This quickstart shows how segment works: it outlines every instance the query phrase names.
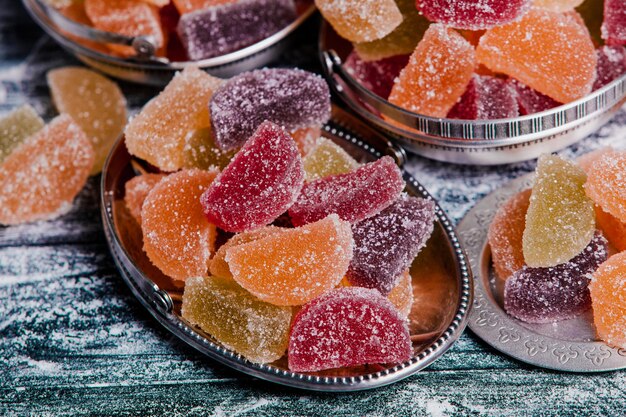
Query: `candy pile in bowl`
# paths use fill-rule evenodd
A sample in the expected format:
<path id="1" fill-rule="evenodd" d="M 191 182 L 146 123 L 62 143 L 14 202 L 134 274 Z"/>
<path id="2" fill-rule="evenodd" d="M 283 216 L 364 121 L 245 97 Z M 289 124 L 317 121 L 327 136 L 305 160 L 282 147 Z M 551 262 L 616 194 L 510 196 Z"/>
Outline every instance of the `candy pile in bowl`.
<path id="1" fill-rule="evenodd" d="M 162 273 L 184 285 L 181 313 L 184 319 L 216 339 L 219 343 L 255 363 L 270 363 L 287 356 L 290 371 L 308 372 L 367 364 L 404 362 L 414 355 L 407 320 L 413 297 L 408 268 L 433 231 L 435 218 L 434 202 L 402 193 L 405 185 L 401 172 L 389 156 L 361 165 L 333 141 L 319 137 L 321 128 L 331 115 L 329 88 L 319 76 L 297 69 L 266 69 L 247 72 L 225 81 L 188 67 L 136 115 L 125 128 L 125 143 L 130 153 L 157 169 L 132 178 L 125 184 L 125 206 L 141 226 L 145 254 Z"/>
<path id="2" fill-rule="evenodd" d="M 626 3 L 622 0 L 593 0 L 394 0 L 315 0 L 317 7 L 339 35 L 353 43 L 353 50 L 345 61 L 347 72 L 366 88 L 391 103 L 412 112 L 433 117 L 473 120 L 510 118 L 540 112 L 580 99 L 626 73 Z"/>

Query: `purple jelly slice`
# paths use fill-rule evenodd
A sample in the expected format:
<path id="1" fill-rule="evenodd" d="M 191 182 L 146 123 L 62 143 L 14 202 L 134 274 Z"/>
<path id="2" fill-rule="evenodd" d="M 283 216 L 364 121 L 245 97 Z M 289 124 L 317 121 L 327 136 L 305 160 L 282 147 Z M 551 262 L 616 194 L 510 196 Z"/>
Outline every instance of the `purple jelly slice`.
<path id="1" fill-rule="evenodd" d="M 304 171 L 300 154 L 293 139 L 280 127 L 270 122 L 264 122 L 202 196 L 201 201 L 205 215 L 211 223 L 228 232 L 241 232 L 269 224 L 286 211 L 296 199 L 304 181 Z"/>
<path id="2" fill-rule="evenodd" d="M 459 101 L 450 111 L 448 115 L 449 118 L 471 120 L 501 119 L 515 117 L 519 116 L 519 108 L 516 93 L 513 87 L 509 85 L 506 81 L 492 76 L 484 75 L 474 75 L 471 80 L 465 92 Z"/>
<path id="3" fill-rule="evenodd" d="M 329 119 L 331 110 L 329 89 L 325 81 L 319 76 L 302 70 L 277 68 L 275 69 L 262 69 L 244 73 L 230 79 L 214 94 L 210 102 L 211 119 L 217 145 L 224 150 L 238 149 L 264 120 L 268 120 L 281 126 L 289 131 L 321 125 Z"/>
<path id="4" fill-rule="evenodd" d="M 504 296 L 504 306 L 507 313 L 512 316 L 529 323 L 546 323 L 572 318 L 591 308 L 591 301 L 588 287 L 592 273 L 607 259 L 608 248 L 606 239 L 597 231 L 588 246 L 578 255 L 568 262 L 547 268 L 535 268 L 525 266 L 506 281 Z"/>
<path id="5" fill-rule="evenodd" d="M 396 284 L 403 271 L 409 267 L 417 254 L 426 243 L 433 230 L 435 217 L 435 206 L 433 201 L 409 196 L 401 196 L 398 200 L 378 214 L 362 221 L 352 226 L 353 237 L 355 243 L 353 257 L 346 275 L 349 282 L 354 286 L 376 289 L 384 295 L 388 294 Z"/>
<path id="6" fill-rule="evenodd" d="M 529 87 L 517 80 L 510 77 L 507 81 L 515 90 L 519 108 L 520 115 L 525 115 L 532 114 L 548 110 L 561 105 L 561 103 Z"/>
<path id="7" fill-rule="evenodd" d="M 375 290 L 355 287 L 347 287 L 334 290 L 306 304 L 295 317 L 291 328 L 288 352 L 288 363 L 290 371 L 301 372 L 312 372 L 327 369 L 379 363 L 395 363 L 407 361 L 413 353 L 407 323 L 390 301 Z"/>
<path id="8" fill-rule="evenodd" d="M 626 45 L 626 2 L 623 0 L 604 0 L 604 17 L 601 29 L 601 35 L 608 45 Z"/>
<path id="9" fill-rule="evenodd" d="M 349 173 L 332 176 L 306 183 L 305 184 L 295 204 L 288 211 L 295 227 L 320 220 L 335 212 L 343 220 L 355 223 L 377 214 L 390 205 L 398 198 L 404 187 L 404 181 L 400 170 L 389 155 L 378 160 L 364 165 L 355 171 Z"/>
<path id="10" fill-rule="evenodd" d="M 426 18 L 434 22 L 438 22 L 459 29 L 477 30 L 486 29 L 499 25 L 508 23 L 522 16 L 531 4 L 531 0 L 416 0 L 417 9 L 421 11 Z"/>
<path id="11" fill-rule="evenodd" d="M 399 75 L 401 70 L 407 65 L 409 59 L 409 55 L 399 55 L 375 61 L 364 61 L 357 55 L 356 51 L 352 51 L 346 60 L 345 65 L 346 71 L 358 82 L 364 87 L 382 98 L 387 99 L 393 86 L 395 78 Z"/>
<path id="12" fill-rule="evenodd" d="M 622 46 L 604 46 L 597 49 L 596 52 L 598 60 L 596 70 L 597 75 L 593 87 L 594 90 L 598 89 L 610 83 L 625 73 L 626 73 L 626 49 Z"/>
<path id="13" fill-rule="evenodd" d="M 179 21 L 177 29 L 180 38 L 191 60 L 199 60 L 218 56 L 233 52 L 262 40 L 279 31 L 296 19 L 295 3 L 291 0 L 242 0 L 238 2 L 211 7 L 182 15 Z"/>

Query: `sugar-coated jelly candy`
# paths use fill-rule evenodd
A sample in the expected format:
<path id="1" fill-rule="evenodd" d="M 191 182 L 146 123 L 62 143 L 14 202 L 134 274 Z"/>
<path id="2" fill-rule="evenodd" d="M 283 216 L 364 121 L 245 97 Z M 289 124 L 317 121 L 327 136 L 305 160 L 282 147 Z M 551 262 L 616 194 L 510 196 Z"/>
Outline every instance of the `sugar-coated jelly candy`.
<path id="1" fill-rule="evenodd" d="M 535 179 L 526 218 L 526 224 L 523 236 L 523 251 L 526 264 L 532 267 L 551 267 L 568 261 L 578 254 L 587 246 L 595 231 L 595 215 L 592 201 L 586 196 L 584 186 L 587 175 L 575 163 L 555 155 L 541 155 L 538 160 Z"/>
<path id="2" fill-rule="evenodd" d="M 297 69 L 275 68 L 257 70 L 244 73 L 230 79 L 215 93 L 210 102 L 211 119 L 216 142 L 220 148 L 226 150 L 237 149 L 244 144 L 262 122 L 269 120 L 291 131 L 323 124 L 330 118 L 330 94 L 327 83 L 319 76 L 309 72 Z"/>
<path id="3" fill-rule="evenodd" d="M 153 264 L 165 274 L 174 279 L 183 281 L 190 277 L 207 275 L 209 260 L 214 250 L 216 231 L 215 226 L 209 223 L 204 216 L 199 196 L 211 185 L 217 175 L 217 170 L 206 171 L 197 169 L 179 171 L 163 179 L 150 191 L 143 204 L 141 214 L 144 239 L 144 250 Z"/>
<path id="4" fill-rule="evenodd" d="M 266 121 L 262 124 L 219 176 L 213 184 L 202 196 L 201 200 L 205 215 L 209 221 L 226 231 L 239 232 L 252 229 L 269 224 L 288 209 L 296 199 L 304 182 L 304 172 L 300 155 L 295 143 L 288 133 L 274 123 Z"/>
<path id="5" fill-rule="evenodd" d="M 182 168 L 194 168 L 207 169 L 212 166 L 222 169 L 228 165 L 236 153 L 236 150 L 226 151 L 219 148 L 215 142 L 214 134 L 211 128 L 204 128 L 191 131 L 186 136 L 182 154 Z"/>
<path id="6" fill-rule="evenodd" d="M 502 280 L 506 280 L 525 265 L 522 244 L 522 239 L 525 227 L 525 220 L 527 211 L 530 201 L 531 190 L 529 189 L 516 194 L 512 197 L 502 206 L 498 210 L 490 225 L 488 233 L 488 237 L 493 265 L 498 278 Z"/>
<path id="7" fill-rule="evenodd" d="M 315 145 L 317 141 L 322 135 L 321 131 L 322 127 L 320 122 L 320 124 L 294 130 L 290 131 L 290 134 L 296 143 L 302 157 L 307 155 Z"/>
<path id="8" fill-rule="evenodd" d="M 235 281 L 261 300 L 278 305 L 301 305 L 334 288 L 342 279 L 348 267 L 353 251 L 353 241 L 350 224 L 339 219 L 337 215 L 331 215 L 326 218 L 299 228 L 289 229 L 243 244 L 227 248 L 225 259 Z"/>
<path id="9" fill-rule="evenodd" d="M 474 30 L 485 29 L 504 24 L 516 20 L 526 12 L 531 2 L 530 0 L 439 0 L 417 0 L 416 5 L 423 15 L 431 21 L 442 23 L 453 28 Z"/>
<path id="10" fill-rule="evenodd" d="M 602 38 L 610 45 L 626 45 L 626 3 L 622 0 L 604 0 L 604 17 L 601 29 Z"/>
<path id="11" fill-rule="evenodd" d="M 259 300 L 231 280 L 213 277 L 192 277 L 185 282 L 181 311 L 182 317 L 190 323 L 199 327 L 227 348 L 240 354 L 250 361 L 256 363 L 268 363 L 279 359 L 285 354 L 288 344 L 292 311 L 291 307 L 280 307 Z"/>
<path id="12" fill-rule="evenodd" d="M 388 294 L 387 297 L 397 309 L 403 317 L 407 317 L 411 310 L 414 298 L 413 293 L 412 278 L 409 270 L 407 268 L 400 276 L 397 283 Z"/>
<path id="13" fill-rule="evenodd" d="M 96 174 L 100 172 L 112 146 L 122 133 L 127 122 L 126 101 L 119 87 L 116 83 L 93 71 L 80 67 L 65 67 L 48 71 L 47 80 L 55 106 L 59 112 L 69 114 L 82 129 L 92 141 L 96 159 L 91 173 Z"/>
<path id="14" fill-rule="evenodd" d="M 363 61 L 354 50 L 348 57 L 344 65 L 347 72 L 358 82 L 364 87 L 381 97 L 385 99 L 389 96 L 396 78 L 407 64 L 409 59 L 409 55 L 404 55 L 394 56 L 375 61 Z"/>
<path id="15" fill-rule="evenodd" d="M 561 103 L 527 86 L 513 78 L 509 78 L 507 81 L 516 91 L 516 97 L 519 108 L 520 115 L 527 115 L 545 111 L 561 105 Z"/>
<path id="16" fill-rule="evenodd" d="M 415 6 L 415 0 L 396 0 L 396 3 L 403 17 L 402 22 L 390 33 L 383 38 L 368 42 L 356 43 L 354 47 L 360 58 L 366 61 L 376 61 L 398 55 L 407 55 L 412 53 L 430 24 L 428 20 L 418 12 Z"/>
<path id="17" fill-rule="evenodd" d="M 374 290 L 356 287 L 346 287 L 337 289 L 307 304 L 296 314 L 290 332 L 288 355 L 288 366 L 291 371 L 300 372 L 312 372 L 327 369 L 377 363 L 395 363 L 407 361 L 412 356 L 412 346 L 406 320 L 396 309 L 389 300 Z"/>
<path id="18" fill-rule="evenodd" d="M 90 141 L 77 124 L 67 115 L 60 115 L 51 121 L 48 125 L 16 147 L 0 166 L 0 224 L 10 225 L 41 220 L 47 220 L 63 214 L 71 208 L 72 201 L 85 184 L 94 161 L 94 152 Z"/>
<path id="19" fill-rule="evenodd" d="M 585 191 L 592 200 L 605 211 L 613 215 L 622 222 L 626 222 L 626 152 L 608 152 L 593 163 L 588 172 L 588 177 L 585 186 Z"/>
<path id="20" fill-rule="evenodd" d="M 475 120 L 498 119 L 517 117 L 520 113 L 515 91 L 505 80 L 491 76 L 485 75 L 474 75 L 471 80 L 464 94 L 449 112 L 447 117 L 456 119 Z"/>
<path id="21" fill-rule="evenodd" d="M 293 0 L 240 0 L 240 1 L 199 10 L 182 15 L 179 21 L 177 30 L 190 59 L 197 60 L 215 57 L 233 52 L 267 38 L 290 24 L 296 17 L 295 4 Z"/>
<path id="22" fill-rule="evenodd" d="M 188 66 L 181 72 L 176 74 L 172 80 L 159 95 L 146 104 L 138 115 L 131 119 L 125 130 L 125 137 L 126 145 L 130 153 L 165 171 L 175 171 L 189 164 L 189 141 L 194 142 L 193 136 L 197 130 L 210 128 L 210 119 L 207 104 L 214 91 L 221 85 L 222 80 L 216 78 L 195 67 Z"/>
<path id="23" fill-rule="evenodd" d="M 608 84 L 616 79 L 626 73 L 626 49 L 622 46 L 604 46 L 597 49 L 597 76 L 593 86 L 594 91 Z"/>
<path id="24" fill-rule="evenodd" d="M 445 117 L 464 92 L 472 76 L 475 66 L 475 52 L 473 46 L 458 33 L 440 24 L 433 24 L 429 28 L 411 56 L 408 64 L 401 72 L 394 84 L 389 97 L 391 103 L 410 111 L 433 117 Z"/>
<path id="25" fill-rule="evenodd" d="M 601 230 L 609 242 L 616 250 L 621 252 L 626 250 L 626 223 L 622 222 L 610 214 L 601 209 L 599 206 L 595 206 L 595 210 L 597 227 Z"/>
<path id="26" fill-rule="evenodd" d="M 478 61 L 493 71 L 503 73 L 515 78 L 532 88 L 560 102 L 565 103 L 581 98 L 590 92 L 595 78 L 596 58 L 594 46 L 587 31 L 573 16 L 542 9 L 532 9 L 518 21 L 488 30 L 481 38 L 476 53 Z"/>
<path id="27" fill-rule="evenodd" d="M 294 225 L 297 226 L 316 221 L 321 219 L 332 213 L 337 213 L 341 219 L 355 223 L 378 213 L 393 203 L 401 193 L 405 184 L 400 170 L 389 155 L 378 160 L 364 165 L 352 172 L 333 176 L 305 183 L 297 200 L 289 210 L 289 215 Z"/>
<path id="28" fill-rule="evenodd" d="M 584 0 L 533 0 L 533 6 L 543 8 L 558 12 L 565 12 L 569 10 L 573 10 L 581 4 L 582 4 Z"/>
<path id="29" fill-rule="evenodd" d="M 130 213 L 137 222 L 141 225 L 141 212 L 143 204 L 150 191 L 166 176 L 163 174 L 145 174 L 134 177 L 125 183 L 125 192 L 124 201 L 127 208 Z"/>
<path id="30" fill-rule="evenodd" d="M 573 318 L 590 308 L 591 302 L 588 288 L 590 276 L 607 257 L 607 243 L 600 233 L 596 233 L 590 243 L 575 257 L 569 261 L 552 267 L 542 268 L 524 267 L 506 281 L 504 293 L 504 307 L 507 313 L 523 321 L 531 323 L 545 323 Z"/>
<path id="31" fill-rule="evenodd" d="M 306 180 L 310 181 L 334 175 L 346 173 L 350 172 L 358 168 L 359 164 L 342 148 L 331 140 L 324 138 L 319 138 L 315 145 L 303 159 L 303 164 Z"/>
<path id="32" fill-rule="evenodd" d="M 589 287 L 591 295 L 594 323 L 598 337 L 612 346 L 626 349 L 626 252 L 622 252 L 611 257 L 598 268 L 594 273 Z"/>
<path id="33" fill-rule="evenodd" d="M 85 10 L 87 15 L 95 28 L 106 31 L 133 37 L 142 35 L 145 36 L 151 36 L 157 49 L 165 46 L 165 37 L 160 22 L 158 10 L 155 6 L 141 1 L 133 0 L 85 0 Z M 132 47 L 112 44 L 106 44 L 113 51 L 125 55 L 134 55 L 135 51 Z"/>
<path id="34" fill-rule="evenodd" d="M 607 147 L 602 147 L 582 155 L 577 158 L 576 162 L 585 172 L 588 175 L 594 163 L 599 160 L 603 158 L 608 154 L 616 152 L 616 150 L 609 146 L 605 146 Z"/>
<path id="35" fill-rule="evenodd" d="M 409 267 L 421 248 L 425 245 L 433 230 L 435 217 L 435 206 L 432 200 L 406 196 L 401 196 L 397 201 L 379 213 L 352 226 L 354 242 L 354 255 L 346 275 L 350 283 L 355 286 L 377 289 L 384 295 L 388 294 L 395 285 L 402 272 Z"/>
<path id="36" fill-rule="evenodd" d="M 25 139 L 41 130 L 44 126 L 44 122 L 30 105 L 25 105 L 13 110 L 4 116 L 0 118 L 0 164 L 10 155 L 12 151 L 22 143 Z"/>
<path id="37" fill-rule="evenodd" d="M 215 6 L 223 4 L 227 4 L 236 2 L 238 0 L 172 0 L 175 6 L 181 15 L 189 13 L 197 10 L 206 9 Z"/>
<path id="38" fill-rule="evenodd" d="M 403 19 L 403 15 L 394 0 L 315 0 L 316 6 L 326 20 L 332 25 L 336 32 L 344 38 L 354 42 L 367 42 L 383 38 L 399 26 Z"/>

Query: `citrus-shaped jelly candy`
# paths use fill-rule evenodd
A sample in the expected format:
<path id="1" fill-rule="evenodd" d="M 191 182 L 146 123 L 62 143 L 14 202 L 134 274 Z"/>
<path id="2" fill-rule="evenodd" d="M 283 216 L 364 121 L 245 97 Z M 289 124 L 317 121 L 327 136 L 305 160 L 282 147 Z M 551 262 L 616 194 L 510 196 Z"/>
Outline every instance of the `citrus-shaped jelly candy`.
<path id="1" fill-rule="evenodd" d="M 302 157 L 307 155 L 315 145 L 318 139 L 322 136 L 321 132 L 322 128 L 321 124 L 290 131 L 290 134 L 296 143 Z"/>
<path id="2" fill-rule="evenodd" d="M 10 225 L 54 218 L 68 211 L 73 200 L 85 184 L 94 161 L 94 152 L 90 141 L 77 124 L 68 115 L 60 115 L 33 136 L 29 137 L 8 156 L 0 166 L 0 224 Z"/>
<path id="3" fill-rule="evenodd" d="M 609 146 L 599 148 L 587 153 L 580 156 L 576 159 L 576 162 L 585 172 L 588 175 L 593 165 L 596 161 L 600 160 L 610 153 L 616 152 L 616 150 Z"/>
<path id="4" fill-rule="evenodd" d="M 354 50 L 347 58 L 344 65 L 347 72 L 358 82 L 364 87 L 380 97 L 387 99 L 390 94 L 396 78 L 407 64 L 409 59 L 409 55 L 402 55 L 390 57 L 375 61 L 363 61 Z"/>
<path id="5" fill-rule="evenodd" d="M 293 139 L 280 127 L 270 122 L 264 122 L 237 154 L 212 185 L 202 196 L 202 204 L 207 219 L 222 229 L 231 232 L 238 232 L 248 230 L 269 224 L 288 209 L 296 199 L 304 182 L 304 172 L 300 155 Z"/>
<path id="6" fill-rule="evenodd" d="M 612 346 L 626 349 L 626 252 L 622 252 L 611 257 L 598 268 L 594 273 L 589 287 L 591 294 L 594 324 L 599 338 L 603 340 Z"/>
<path id="7" fill-rule="evenodd" d="M 505 80 L 491 76 L 483 75 L 474 75 L 471 80 L 464 94 L 451 110 L 448 115 L 449 118 L 473 120 L 499 119 L 517 117 L 519 114 L 519 108 L 515 91 Z"/>
<path id="8" fill-rule="evenodd" d="M 189 160 L 186 156 L 189 152 L 188 147 L 189 135 L 194 135 L 196 130 L 210 128 L 210 120 L 207 104 L 214 91 L 221 85 L 222 80 L 216 78 L 195 67 L 187 67 L 181 72 L 176 74 L 172 80 L 158 96 L 145 105 L 141 112 L 132 119 L 126 127 L 125 134 L 126 145 L 130 153 L 165 171 L 175 171 L 186 165 Z"/>
<path id="9" fill-rule="evenodd" d="M 404 181 L 400 170 L 389 155 L 378 160 L 364 165 L 352 172 L 333 176 L 306 183 L 304 185 L 297 200 L 289 210 L 289 215 L 294 225 L 297 226 L 316 221 L 321 219 L 332 213 L 337 213 L 341 219 L 354 223 L 376 214 L 393 203 L 404 189 Z"/>
<path id="10" fill-rule="evenodd" d="M 552 108 L 560 106 L 562 104 L 555 100 L 535 90 L 512 78 L 509 78 L 507 82 L 515 89 L 517 102 L 518 103 L 520 115 L 525 115 L 532 114 L 548 110 Z"/>
<path id="11" fill-rule="evenodd" d="M 216 142 L 221 149 L 228 150 L 240 148 L 249 138 L 263 121 L 269 120 L 290 131 L 322 125 L 330 118 L 330 94 L 327 83 L 319 76 L 299 69 L 274 68 L 276 69 L 262 69 L 244 73 L 230 79 L 215 93 L 210 102 L 211 119 Z"/>
<path id="12" fill-rule="evenodd" d="M 592 201 L 586 196 L 583 186 L 586 180 L 585 172 L 571 161 L 562 158 L 556 155 L 542 155 L 538 160 L 535 180 L 526 217 L 526 224 L 523 236 L 523 251 L 526 264 L 532 267 L 551 267 L 568 261 L 578 254 L 587 246 L 595 231 L 595 217 Z"/>
<path id="13" fill-rule="evenodd" d="M 504 306 L 507 313 L 523 321 L 531 323 L 545 323 L 573 318 L 590 308 L 591 304 L 588 285 L 590 276 L 607 257 L 607 242 L 598 232 L 588 245 L 575 257 L 571 260 L 553 267 L 543 268 L 524 267 L 506 281 L 504 293 Z"/>
<path id="14" fill-rule="evenodd" d="M 502 206 L 498 210 L 489 228 L 488 236 L 492 259 L 493 264 L 497 277 L 502 280 L 506 280 L 525 265 L 522 244 L 522 239 L 525 227 L 526 220 L 526 215 L 530 201 L 531 190 L 529 189 L 516 194 L 512 197 Z"/>
<path id="15" fill-rule="evenodd" d="M 256 363 L 267 363 L 275 361 L 284 355 L 288 345 L 289 332 L 292 315 L 292 309 L 288 307 L 280 307 L 258 300 L 232 280 L 213 277 L 191 277 L 185 283 L 181 312 L 184 319 L 208 333 L 224 346 L 240 354 L 250 361 Z"/>
<path id="16" fill-rule="evenodd" d="M 460 29 L 476 30 L 485 29 L 508 23 L 517 19 L 525 13 L 530 4 L 530 0 L 421 0 L 416 0 L 417 9 L 430 21 L 442 23 L 448 26 Z"/>
<path id="17" fill-rule="evenodd" d="M 409 111 L 435 117 L 445 117 L 464 92 L 472 76 L 475 66 L 475 52 L 473 46 L 458 33 L 440 24 L 433 24 L 429 28 L 411 56 L 407 65 L 396 80 L 389 97 L 390 102 Z"/>
<path id="18" fill-rule="evenodd" d="M 572 10 L 582 4 L 584 0 L 533 0 L 533 5 L 537 7 L 548 9 L 557 12 L 564 12 L 570 10 Z"/>
<path id="19" fill-rule="evenodd" d="M 95 153 L 96 161 L 91 173 L 96 174 L 100 172 L 112 146 L 122 133 L 127 122 L 126 101 L 119 87 L 116 83 L 93 71 L 80 67 L 65 67 L 48 71 L 47 80 L 55 106 L 59 112 L 69 114 L 88 136 L 92 141 Z"/>
<path id="20" fill-rule="evenodd" d="M 182 168 L 194 168 L 207 169 L 213 166 L 222 169 L 228 165 L 236 153 L 236 150 L 226 151 L 222 150 L 216 145 L 214 135 L 211 128 L 203 128 L 189 132 L 186 136 L 182 154 Z"/>
<path id="21" fill-rule="evenodd" d="M 41 130 L 44 126 L 44 122 L 30 105 L 24 105 L 11 111 L 0 119 L 0 165 L 10 155 L 12 151 L 22 143 L 25 139 Z"/>
<path id="22" fill-rule="evenodd" d="M 476 52 L 478 61 L 494 71 L 503 73 L 515 78 L 532 88 L 560 102 L 565 103 L 581 98 L 590 92 L 595 78 L 596 58 L 594 46 L 586 29 L 572 16 L 541 9 L 532 9 L 521 19 L 509 24 L 491 29 L 482 37 Z"/>
<path id="23" fill-rule="evenodd" d="M 433 201 L 409 196 L 401 196 L 397 201 L 379 213 L 352 226 L 354 242 L 354 255 L 346 275 L 351 284 L 357 286 L 376 289 L 384 295 L 388 294 L 395 285 L 402 272 L 409 267 L 421 248 L 425 245 L 433 230 L 435 217 L 435 206 Z"/>
<path id="24" fill-rule="evenodd" d="M 626 5 L 623 0 L 604 0 L 604 17 L 601 29 L 602 38 L 610 45 L 626 45 Z"/>
<path id="25" fill-rule="evenodd" d="M 293 229 L 288 229 L 275 234 L 227 249 L 225 258 L 234 280 L 261 300 L 278 305 L 301 305 L 317 297 L 335 287 L 342 279 L 352 258 L 353 242 L 350 224 L 341 220 L 334 214 L 318 222 Z"/>
<path id="26" fill-rule="evenodd" d="M 394 0 L 315 0 L 316 6 L 326 20 L 332 25 L 336 32 L 344 38 L 354 42 L 367 42 L 383 38 L 399 26 L 404 18 Z"/>
<path id="27" fill-rule="evenodd" d="M 125 192 L 124 201 L 127 208 L 130 213 L 137 222 L 141 225 L 141 213 L 143 204 L 150 191 L 166 176 L 162 174 L 145 174 L 134 177 L 125 183 Z"/>
<path id="28" fill-rule="evenodd" d="M 595 210 L 597 227 L 601 230 L 608 241 L 616 250 L 621 252 L 626 250 L 626 223 L 622 222 L 610 214 L 601 209 L 599 206 L 595 206 Z"/>
<path id="29" fill-rule="evenodd" d="M 303 164 L 306 180 L 310 181 L 334 175 L 346 173 L 353 171 L 359 166 L 358 162 L 353 158 L 342 148 L 331 140 L 324 138 L 319 138 L 315 145 L 303 159 Z"/>
<path id="30" fill-rule="evenodd" d="M 592 88 L 595 90 L 600 88 L 610 83 L 626 73 L 626 49 L 622 46 L 604 46 L 596 50 L 598 59 L 597 66 L 597 77 Z"/>
<path id="31" fill-rule="evenodd" d="M 206 9 L 210 7 L 225 4 L 233 3 L 238 0 L 172 0 L 175 6 L 181 15 L 189 13 L 198 10 Z"/>
<path id="32" fill-rule="evenodd" d="M 297 313 L 291 328 L 288 352 L 288 363 L 290 371 L 301 372 L 312 372 L 327 369 L 377 363 L 396 363 L 408 360 L 412 354 L 412 347 L 406 320 L 396 309 L 389 300 L 375 290 L 355 287 L 346 287 L 335 290 L 307 304 Z"/>
<path id="33" fill-rule="evenodd" d="M 626 222 L 626 152 L 608 152 L 591 166 L 585 186 L 585 191 L 592 200 L 605 211 L 613 215 L 622 222 Z"/>
<path id="34" fill-rule="evenodd" d="M 144 239 L 144 250 L 153 264 L 165 274 L 174 279 L 183 281 L 190 277 L 207 275 L 209 260 L 213 252 L 216 233 L 215 226 L 209 223 L 204 216 L 200 202 L 200 196 L 211 184 L 217 175 L 217 170 L 208 171 L 194 169 L 184 170 L 168 176 L 160 181 L 149 193 L 143 204 L 141 214 Z"/>
<path id="35" fill-rule="evenodd" d="M 411 310 L 414 298 L 413 295 L 412 278 L 408 269 L 407 268 L 400 276 L 396 284 L 387 296 L 387 297 L 397 309 L 403 317 L 407 317 Z"/>
<path id="36" fill-rule="evenodd" d="M 85 5 L 83 0 L 77 0 L 79 1 L 70 2 L 70 4 L 58 10 L 60 14 L 73 21 L 86 26 L 93 26 L 85 10 Z M 65 36 L 86 47 L 102 53 L 116 55 L 116 54 L 109 49 L 105 44 L 86 39 L 67 31 L 65 31 L 59 28 L 59 31 Z"/>

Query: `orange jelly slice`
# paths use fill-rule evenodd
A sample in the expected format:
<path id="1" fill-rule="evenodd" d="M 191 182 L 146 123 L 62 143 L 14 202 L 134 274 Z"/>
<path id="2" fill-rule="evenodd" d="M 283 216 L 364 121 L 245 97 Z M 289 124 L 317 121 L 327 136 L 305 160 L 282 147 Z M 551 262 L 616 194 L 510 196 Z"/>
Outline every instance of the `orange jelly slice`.
<path id="1" fill-rule="evenodd" d="M 395 307 L 396 307 L 403 317 L 407 317 L 411 310 L 414 298 L 413 295 L 412 278 L 409 270 L 405 270 L 402 274 L 394 288 L 390 292 L 387 297 Z"/>
<path id="2" fill-rule="evenodd" d="M 605 211 L 611 214 L 622 222 L 626 222 L 626 152 L 608 152 L 601 156 L 592 165 L 588 172 L 587 181 L 585 185 L 585 192 L 593 201 Z"/>
<path id="3" fill-rule="evenodd" d="M 137 222 L 141 225 L 141 212 L 143 204 L 150 191 L 166 176 L 162 174 L 144 174 L 130 179 L 125 185 L 125 194 L 124 201 L 126 206 L 130 213 Z"/>

